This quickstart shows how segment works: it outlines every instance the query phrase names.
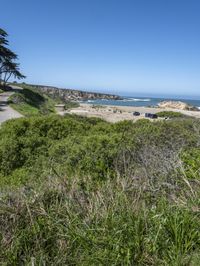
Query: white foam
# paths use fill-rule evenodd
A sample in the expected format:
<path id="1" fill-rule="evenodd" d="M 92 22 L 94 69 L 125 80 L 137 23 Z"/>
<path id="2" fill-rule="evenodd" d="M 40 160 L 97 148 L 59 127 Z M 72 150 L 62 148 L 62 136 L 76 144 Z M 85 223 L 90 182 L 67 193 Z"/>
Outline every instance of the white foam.
<path id="1" fill-rule="evenodd" d="M 140 102 L 150 102 L 151 100 L 152 99 L 148 99 L 134 98 L 128 98 L 121 100 L 125 102 L 127 101 Z"/>

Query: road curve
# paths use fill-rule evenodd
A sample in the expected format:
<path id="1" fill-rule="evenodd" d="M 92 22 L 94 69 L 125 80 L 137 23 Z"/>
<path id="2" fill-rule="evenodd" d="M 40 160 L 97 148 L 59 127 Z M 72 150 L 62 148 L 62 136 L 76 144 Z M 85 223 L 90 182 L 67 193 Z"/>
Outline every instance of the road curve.
<path id="1" fill-rule="evenodd" d="M 10 96 L 15 92 L 13 91 L 8 91 L 6 92 L 0 93 L 0 124 L 6 121 L 7 120 L 15 118 L 19 118 L 23 116 L 8 105 L 8 100 Z"/>

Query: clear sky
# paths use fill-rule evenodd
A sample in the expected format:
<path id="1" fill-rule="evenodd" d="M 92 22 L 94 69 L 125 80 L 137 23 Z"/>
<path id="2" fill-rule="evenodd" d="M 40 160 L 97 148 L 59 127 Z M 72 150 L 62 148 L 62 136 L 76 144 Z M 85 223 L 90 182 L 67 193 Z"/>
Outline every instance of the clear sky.
<path id="1" fill-rule="evenodd" d="M 162 95 L 166 94 L 200 96 L 200 0 L 0 0 L 1 11 L 0 18 L 1 25 L 9 34 L 10 46 L 19 56 L 22 70 L 27 77 L 26 82 L 53 85 L 62 87 L 103 91 L 131 95 L 145 95 L 155 94 Z"/>

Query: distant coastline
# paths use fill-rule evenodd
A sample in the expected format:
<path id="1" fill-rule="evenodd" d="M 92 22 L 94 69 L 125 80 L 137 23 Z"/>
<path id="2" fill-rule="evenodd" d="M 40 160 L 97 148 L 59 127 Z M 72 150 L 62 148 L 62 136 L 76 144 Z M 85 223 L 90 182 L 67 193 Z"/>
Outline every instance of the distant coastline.
<path id="1" fill-rule="evenodd" d="M 123 99 L 117 100 L 119 99 L 114 100 L 108 99 L 110 100 L 100 99 L 96 99 L 83 101 L 84 103 L 98 105 L 108 105 L 121 106 L 140 107 L 158 107 L 159 103 L 163 102 L 164 101 L 177 101 L 177 99 L 178 98 L 165 98 L 145 97 L 124 97 Z M 178 101 L 180 101 L 186 103 L 199 109 L 200 109 L 200 100 L 182 99 L 178 99 Z"/>

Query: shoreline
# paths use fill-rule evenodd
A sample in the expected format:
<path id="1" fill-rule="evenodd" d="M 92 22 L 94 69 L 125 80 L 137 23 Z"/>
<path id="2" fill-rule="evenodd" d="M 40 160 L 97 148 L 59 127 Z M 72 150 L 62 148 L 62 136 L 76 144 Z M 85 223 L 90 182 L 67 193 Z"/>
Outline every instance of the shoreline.
<path id="1" fill-rule="evenodd" d="M 166 111 L 170 111 L 179 112 L 185 115 L 193 117 L 198 118 L 200 119 L 200 112 L 198 111 L 189 111 L 171 108 L 149 107 L 124 106 L 106 105 L 94 105 L 86 103 L 80 103 L 80 107 L 71 109 L 72 110 L 61 112 L 58 114 L 63 115 L 67 113 L 71 114 L 75 114 L 88 117 L 97 117 L 112 123 L 114 123 L 125 120 L 129 120 L 136 121 L 140 119 L 148 119 L 150 118 L 145 118 L 145 113 L 150 113 L 155 114 L 159 112 Z M 133 112 L 136 112 L 140 112 L 141 116 L 133 116 Z M 163 118 L 159 118 L 159 120 L 163 120 Z"/>

